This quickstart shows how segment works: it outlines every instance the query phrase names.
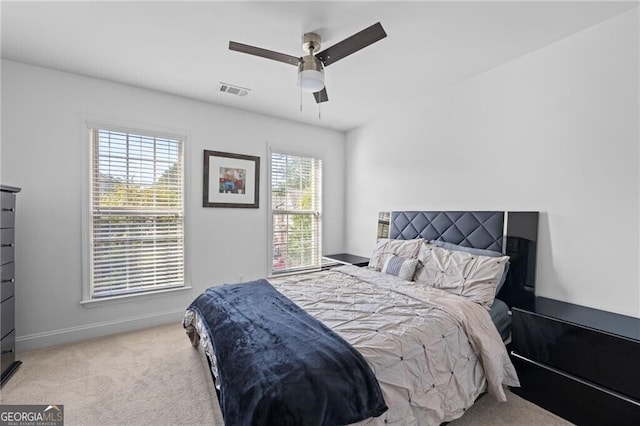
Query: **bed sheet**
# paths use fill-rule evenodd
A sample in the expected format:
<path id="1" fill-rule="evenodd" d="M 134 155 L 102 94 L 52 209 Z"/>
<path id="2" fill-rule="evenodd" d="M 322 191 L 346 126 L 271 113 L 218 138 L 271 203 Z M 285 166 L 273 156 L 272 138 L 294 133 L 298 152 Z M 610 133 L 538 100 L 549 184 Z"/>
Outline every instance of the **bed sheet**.
<path id="1" fill-rule="evenodd" d="M 492 321 L 496 327 L 503 341 L 506 342 L 508 341 L 510 337 L 511 317 L 509 313 L 509 309 L 506 303 L 499 299 L 495 299 L 490 311 L 490 316 Z"/>

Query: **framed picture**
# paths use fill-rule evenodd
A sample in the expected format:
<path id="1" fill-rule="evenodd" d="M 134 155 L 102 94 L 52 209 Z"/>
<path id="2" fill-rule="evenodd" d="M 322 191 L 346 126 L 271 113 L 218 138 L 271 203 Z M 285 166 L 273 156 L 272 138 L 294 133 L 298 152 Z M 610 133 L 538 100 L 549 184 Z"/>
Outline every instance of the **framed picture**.
<path id="1" fill-rule="evenodd" d="M 204 170 L 203 207 L 252 208 L 259 208 L 259 193 L 260 157 L 214 151 L 204 150 Z"/>

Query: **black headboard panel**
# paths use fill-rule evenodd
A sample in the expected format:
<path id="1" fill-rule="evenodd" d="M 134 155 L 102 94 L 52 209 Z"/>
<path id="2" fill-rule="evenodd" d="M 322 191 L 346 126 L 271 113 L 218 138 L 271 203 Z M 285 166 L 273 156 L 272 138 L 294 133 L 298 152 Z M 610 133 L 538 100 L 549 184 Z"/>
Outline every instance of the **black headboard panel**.
<path id="1" fill-rule="evenodd" d="M 406 239 L 423 238 L 427 240 L 440 240 L 464 246 L 503 252 L 504 211 L 400 211 L 391 213 L 389 228 L 389 239 Z"/>

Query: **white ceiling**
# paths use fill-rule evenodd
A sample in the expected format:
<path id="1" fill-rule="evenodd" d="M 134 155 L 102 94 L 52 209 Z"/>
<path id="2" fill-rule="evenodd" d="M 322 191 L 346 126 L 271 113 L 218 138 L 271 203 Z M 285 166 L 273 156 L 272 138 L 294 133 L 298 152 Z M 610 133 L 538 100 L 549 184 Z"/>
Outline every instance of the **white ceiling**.
<path id="1" fill-rule="evenodd" d="M 351 2 L 13 2 L 1 1 L 2 58 L 95 77 L 237 108 L 346 131 L 374 119 L 390 109 L 411 108 L 418 100 L 603 21 L 638 5 L 634 2 Z M 311 94 L 301 94 L 296 84 L 296 68 L 290 65 L 228 50 L 230 40 L 298 56 L 302 56 L 301 37 L 304 32 L 317 32 L 323 37 L 323 49 L 378 21 L 382 23 L 388 37 L 326 68 L 326 79 L 329 101 L 318 108 Z M 220 81 L 252 89 L 247 97 L 239 97 L 218 91 Z"/>

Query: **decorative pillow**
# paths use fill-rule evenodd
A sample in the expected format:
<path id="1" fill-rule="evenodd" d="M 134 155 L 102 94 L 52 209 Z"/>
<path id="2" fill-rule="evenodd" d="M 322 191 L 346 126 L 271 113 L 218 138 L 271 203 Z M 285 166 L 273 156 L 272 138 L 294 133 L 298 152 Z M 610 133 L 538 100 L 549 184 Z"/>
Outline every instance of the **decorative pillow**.
<path id="1" fill-rule="evenodd" d="M 394 255 L 405 258 L 414 258 L 417 256 L 423 241 L 423 239 L 404 240 L 386 239 L 380 239 L 377 243 L 369 262 L 369 267 L 378 271 L 381 271 L 388 257 Z"/>
<path id="2" fill-rule="evenodd" d="M 463 246 L 443 241 L 436 240 L 432 240 L 428 242 L 439 247 L 450 250 L 455 251 L 460 251 L 483 256 L 494 257 L 501 257 L 505 255 L 500 252 L 486 249 L 481 249 L 470 247 Z M 501 277 L 496 288 L 496 295 L 497 295 L 505 283 L 510 265 L 508 259 L 504 264 L 504 269 Z"/>
<path id="3" fill-rule="evenodd" d="M 418 258 L 413 258 L 409 259 L 393 255 L 387 257 L 381 272 L 391 275 L 397 276 L 402 279 L 409 281 L 411 281 L 415 273 L 416 267 L 418 263 Z"/>
<path id="4" fill-rule="evenodd" d="M 429 243 L 424 242 L 418 255 L 420 265 L 417 269 L 414 277 L 415 281 L 447 291 L 451 293 L 463 296 L 483 306 L 489 311 L 494 300 L 497 286 L 504 271 L 504 263 L 508 261 L 508 256 L 493 257 L 477 255 L 460 251 L 448 250 Z"/>

